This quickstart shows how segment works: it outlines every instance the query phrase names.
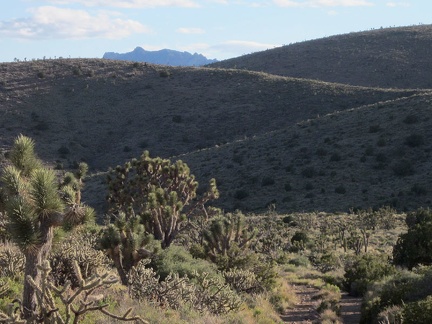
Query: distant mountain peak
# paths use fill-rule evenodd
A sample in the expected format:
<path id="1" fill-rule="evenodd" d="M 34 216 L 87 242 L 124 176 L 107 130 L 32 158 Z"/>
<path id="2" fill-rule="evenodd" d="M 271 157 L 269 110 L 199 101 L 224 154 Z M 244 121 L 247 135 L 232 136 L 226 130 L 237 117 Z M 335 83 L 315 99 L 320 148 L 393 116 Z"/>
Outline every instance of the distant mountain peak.
<path id="1" fill-rule="evenodd" d="M 140 62 L 146 62 L 156 64 L 168 65 L 173 66 L 200 66 L 217 62 L 217 59 L 207 59 L 204 55 L 196 53 L 192 54 L 186 51 L 182 52 L 174 50 L 166 49 L 155 51 L 148 51 L 140 47 L 136 47 L 133 51 L 125 53 L 106 52 L 103 56 L 104 59 L 122 60 Z"/>

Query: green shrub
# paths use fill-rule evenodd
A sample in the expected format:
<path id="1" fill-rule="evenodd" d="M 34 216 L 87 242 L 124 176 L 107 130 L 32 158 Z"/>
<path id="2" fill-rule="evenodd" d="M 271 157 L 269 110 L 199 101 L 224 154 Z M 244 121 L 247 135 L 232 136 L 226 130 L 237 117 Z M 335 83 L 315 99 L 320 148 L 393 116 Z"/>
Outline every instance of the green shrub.
<path id="1" fill-rule="evenodd" d="M 307 167 L 303 169 L 301 173 L 303 177 L 308 178 L 312 178 L 314 177 L 316 173 L 315 168 L 311 166 L 312 167 Z"/>
<path id="2" fill-rule="evenodd" d="M 77 76 L 81 76 L 83 73 L 80 67 L 73 67 L 72 71 L 73 73 L 73 75 Z"/>
<path id="3" fill-rule="evenodd" d="M 409 227 L 407 233 L 401 234 L 393 250 L 393 258 L 396 265 L 403 265 L 409 268 L 411 268 L 419 264 L 428 265 L 432 265 L 432 220 L 431 222 L 432 213 L 428 210 L 418 210 L 417 212 L 408 214 L 406 221 Z"/>
<path id="4" fill-rule="evenodd" d="M 380 137 L 377 142 L 377 146 L 380 147 L 386 146 L 387 142 L 387 141 L 384 137 Z"/>
<path id="5" fill-rule="evenodd" d="M 408 115 L 404 118 L 403 122 L 407 124 L 412 124 L 417 123 L 419 119 L 418 118 L 416 115 L 410 114 Z"/>
<path id="6" fill-rule="evenodd" d="M 371 125 L 369 128 L 369 133 L 376 133 L 380 131 L 381 129 L 380 125 Z"/>
<path id="7" fill-rule="evenodd" d="M 368 156 L 372 156 L 374 153 L 374 148 L 372 146 L 368 146 L 365 150 L 365 155 Z"/>
<path id="8" fill-rule="evenodd" d="M 351 261 L 346 264 L 344 277 L 345 279 L 344 284 L 347 290 L 353 295 L 362 295 L 367 291 L 368 285 L 384 277 L 395 273 L 395 269 L 388 261 L 388 257 L 385 255 L 363 254 L 364 255 L 355 256 Z"/>
<path id="9" fill-rule="evenodd" d="M 327 151 L 325 148 L 318 148 L 316 152 L 317 155 L 321 157 L 326 156 L 328 152 Z"/>
<path id="10" fill-rule="evenodd" d="M 308 235 L 305 231 L 296 231 L 291 239 L 291 243 L 294 244 L 306 244 L 310 242 L 310 239 Z"/>
<path id="11" fill-rule="evenodd" d="M 187 276 L 193 278 L 195 272 L 201 273 L 205 272 L 210 274 L 212 276 L 217 276 L 217 270 L 215 265 L 205 260 L 194 258 L 184 247 L 173 245 L 157 254 L 150 264 L 162 281 L 171 273 L 177 273 L 182 277 Z"/>
<path id="12" fill-rule="evenodd" d="M 70 153 L 70 151 L 68 147 L 64 145 L 63 145 L 58 149 L 58 153 L 61 155 L 66 155 Z"/>
<path id="13" fill-rule="evenodd" d="M 341 160 L 341 157 L 339 153 L 336 152 L 332 154 L 330 158 L 330 161 L 333 162 L 337 162 Z"/>
<path id="14" fill-rule="evenodd" d="M 275 184 L 275 180 L 274 178 L 270 176 L 267 176 L 263 178 L 261 182 L 261 186 L 268 186 L 273 185 Z"/>
<path id="15" fill-rule="evenodd" d="M 309 267 L 311 263 L 310 263 L 309 259 L 306 256 L 300 255 L 288 261 L 288 263 L 294 265 L 298 267 Z"/>
<path id="16" fill-rule="evenodd" d="M 414 184 L 411 188 L 411 192 L 412 192 L 417 196 L 422 196 L 426 195 L 428 191 L 427 190 L 425 187 L 418 184 Z"/>
<path id="17" fill-rule="evenodd" d="M 427 296 L 426 299 L 411 303 L 406 304 L 403 308 L 403 324 L 425 324 L 432 323 L 432 296 Z"/>
<path id="18" fill-rule="evenodd" d="M 159 72 L 159 76 L 165 78 L 169 77 L 171 75 L 169 71 L 167 70 L 163 70 Z"/>
<path id="19" fill-rule="evenodd" d="M 314 185 L 310 182 L 307 182 L 305 185 L 305 190 L 312 190 L 314 189 Z"/>
<path id="20" fill-rule="evenodd" d="M 345 194 L 346 193 L 346 189 L 343 185 L 339 185 L 339 186 L 335 188 L 335 193 L 341 194 Z"/>
<path id="21" fill-rule="evenodd" d="M 423 135 L 417 134 L 412 134 L 406 138 L 405 143 L 407 145 L 411 147 L 417 147 L 425 144 L 425 140 Z"/>
<path id="22" fill-rule="evenodd" d="M 236 190 L 234 194 L 234 198 L 240 200 L 247 198 L 249 195 L 248 191 L 245 189 L 238 189 L 240 190 Z"/>
<path id="23" fill-rule="evenodd" d="M 40 122 L 34 127 L 35 129 L 40 131 L 44 131 L 49 129 L 49 125 L 46 121 L 42 121 Z"/>
<path id="24" fill-rule="evenodd" d="M 286 183 L 284 186 L 285 191 L 291 191 L 292 189 L 292 185 L 290 183 Z"/>
<path id="25" fill-rule="evenodd" d="M 408 176 L 414 174 L 414 168 L 411 162 L 412 161 L 410 161 L 406 159 L 402 159 L 394 164 L 393 168 L 392 168 L 395 175 L 401 177 Z"/>
<path id="26" fill-rule="evenodd" d="M 175 115 L 172 117 L 172 121 L 175 123 L 181 123 L 182 121 L 182 116 L 180 115 Z"/>

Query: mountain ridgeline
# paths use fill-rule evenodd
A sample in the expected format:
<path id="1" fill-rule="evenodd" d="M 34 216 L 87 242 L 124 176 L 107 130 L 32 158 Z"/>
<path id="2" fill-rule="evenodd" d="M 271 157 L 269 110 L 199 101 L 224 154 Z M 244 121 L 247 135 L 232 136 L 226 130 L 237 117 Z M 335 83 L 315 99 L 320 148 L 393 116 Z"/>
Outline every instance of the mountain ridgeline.
<path id="1" fill-rule="evenodd" d="M 208 59 L 201 54 L 196 53 L 192 54 L 188 52 L 182 52 L 168 49 L 164 49 L 157 51 L 147 51 L 140 47 L 136 47 L 133 51 L 125 53 L 106 52 L 103 56 L 104 59 L 121 60 L 139 62 L 145 62 L 155 64 L 167 65 L 174 66 L 200 66 L 217 62 L 217 59 Z"/>
<path id="2" fill-rule="evenodd" d="M 261 212 L 273 203 L 279 212 L 312 211 L 345 211 L 353 207 L 376 207 L 390 205 L 400 210 L 407 210 L 430 205 L 432 188 L 432 87 L 430 76 L 432 72 L 432 26 L 420 26 L 383 29 L 337 36 L 290 45 L 200 67 L 174 66 L 101 59 L 66 59 L 0 64 L 0 153 L 6 154 L 14 138 L 21 133 L 34 139 L 40 158 L 60 169 L 68 169 L 83 161 L 89 163 L 91 175 L 87 180 L 83 195 L 86 202 L 100 211 L 105 211 L 106 184 L 105 173 L 109 168 L 125 162 L 147 150 L 152 155 L 186 162 L 201 185 L 216 177 L 221 196 L 214 204 L 228 211 L 238 209 L 248 212 Z"/>

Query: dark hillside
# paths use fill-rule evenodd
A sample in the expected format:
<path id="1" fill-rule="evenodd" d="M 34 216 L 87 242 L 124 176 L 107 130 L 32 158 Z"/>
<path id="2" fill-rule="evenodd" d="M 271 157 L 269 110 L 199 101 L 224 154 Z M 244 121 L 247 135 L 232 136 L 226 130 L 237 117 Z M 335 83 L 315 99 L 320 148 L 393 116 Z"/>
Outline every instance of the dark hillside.
<path id="1" fill-rule="evenodd" d="M 363 32 L 352 33 L 297 43 L 212 64 L 211 66 L 216 67 L 244 69 L 264 72 L 279 75 L 320 80 L 355 85 L 391 88 L 432 88 L 432 65 L 431 61 L 432 49 L 432 25 L 421 25 L 409 27 L 388 28 Z"/>
<path id="2" fill-rule="evenodd" d="M 390 205 L 402 210 L 431 205 L 432 184 L 432 94 L 369 105 L 312 119 L 271 133 L 231 144 L 177 157 L 187 162 L 204 183 L 210 177 L 218 178 L 221 197 L 218 203 L 225 208 L 252 211 L 263 211 L 269 203 L 274 203 L 278 211 L 288 212 L 297 211 L 346 211 L 352 207 L 379 207 L 385 205 Z"/>
<path id="3" fill-rule="evenodd" d="M 431 190 L 428 182 L 431 129 L 429 95 L 422 95 L 423 91 L 358 87 L 271 75 L 259 72 L 213 68 L 172 67 L 108 60 L 54 60 L 0 64 L 0 151 L 6 151 L 18 134 L 22 133 L 36 140 L 39 157 L 59 168 L 70 168 L 80 161 L 86 161 L 94 174 L 138 156 L 145 150 L 149 150 L 152 156 L 186 160 L 202 185 L 212 176 L 218 180 L 222 194 L 219 205 L 227 209 L 241 208 L 247 211 L 265 210 L 267 203 L 275 202 L 279 210 L 345 210 L 351 206 L 390 203 L 403 208 L 425 203 Z M 88 183 L 83 197 L 102 212 L 106 187 L 103 176 L 94 176 Z M 400 176 L 393 170 L 410 162 L 407 173 Z"/>
<path id="4" fill-rule="evenodd" d="M 80 160 L 87 161 L 92 169 L 102 170 L 136 156 L 146 149 L 153 155 L 168 157 L 263 134 L 276 129 L 285 128 L 297 122 L 336 111 L 340 111 L 365 104 L 412 95 L 414 91 L 394 91 L 354 87 L 268 75 L 254 72 L 203 68 L 170 68 L 161 66 L 102 60 L 62 60 L 64 61 L 16 63 L 0 65 L 3 80 L 0 92 L 0 146 L 8 146 L 17 134 L 22 133 L 31 137 L 42 147 L 41 157 L 48 161 L 59 160 L 66 167 Z"/>

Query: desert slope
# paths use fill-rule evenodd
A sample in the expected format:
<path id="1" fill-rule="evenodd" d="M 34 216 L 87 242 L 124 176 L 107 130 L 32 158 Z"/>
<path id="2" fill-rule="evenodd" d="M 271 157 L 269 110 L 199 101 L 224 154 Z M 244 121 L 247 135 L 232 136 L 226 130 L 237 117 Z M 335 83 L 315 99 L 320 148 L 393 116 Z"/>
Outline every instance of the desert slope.
<path id="1" fill-rule="evenodd" d="M 264 72 L 279 75 L 311 79 L 355 85 L 391 88 L 432 88 L 432 66 L 430 58 L 432 54 L 432 24 L 407 27 L 388 28 L 345 34 L 292 44 L 277 48 L 215 63 L 210 66 L 217 67 L 244 69 Z"/>

